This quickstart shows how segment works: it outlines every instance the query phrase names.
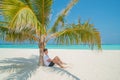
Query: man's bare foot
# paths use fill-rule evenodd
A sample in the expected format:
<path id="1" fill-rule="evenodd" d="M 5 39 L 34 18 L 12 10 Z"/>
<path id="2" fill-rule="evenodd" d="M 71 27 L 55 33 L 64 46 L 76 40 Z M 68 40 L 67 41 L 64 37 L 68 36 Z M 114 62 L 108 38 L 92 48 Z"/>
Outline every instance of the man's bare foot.
<path id="1" fill-rule="evenodd" d="M 63 62 L 63 63 L 61 64 L 66 65 L 68 64 Z"/>
<path id="2" fill-rule="evenodd" d="M 68 67 L 69 66 L 61 66 L 61 68 L 65 68 L 64 69 Z"/>

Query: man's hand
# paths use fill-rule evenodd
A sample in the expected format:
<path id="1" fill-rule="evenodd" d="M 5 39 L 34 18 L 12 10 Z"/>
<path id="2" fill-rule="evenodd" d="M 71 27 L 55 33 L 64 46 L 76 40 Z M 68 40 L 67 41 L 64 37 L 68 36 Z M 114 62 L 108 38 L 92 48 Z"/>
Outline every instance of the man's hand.
<path id="1" fill-rule="evenodd" d="M 46 61 L 50 62 L 53 60 L 49 59 Z"/>

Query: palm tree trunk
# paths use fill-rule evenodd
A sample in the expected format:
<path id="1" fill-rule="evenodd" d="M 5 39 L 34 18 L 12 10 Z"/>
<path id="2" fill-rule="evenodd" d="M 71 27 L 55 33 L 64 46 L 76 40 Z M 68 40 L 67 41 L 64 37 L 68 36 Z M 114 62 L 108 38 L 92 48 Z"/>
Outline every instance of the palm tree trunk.
<path id="1" fill-rule="evenodd" d="M 44 42 L 39 42 L 39 66 L 44 66 L 43 55 L 44 57 L 44 52 L 43 51 L 45 47 Z"/>

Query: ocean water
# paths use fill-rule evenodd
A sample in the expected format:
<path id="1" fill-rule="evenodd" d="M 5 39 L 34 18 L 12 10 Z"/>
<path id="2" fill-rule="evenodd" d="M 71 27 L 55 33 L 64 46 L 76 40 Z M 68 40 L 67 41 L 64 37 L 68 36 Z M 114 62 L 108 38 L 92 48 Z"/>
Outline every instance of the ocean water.
<path id="1" fill-rule="evenodd" d="M 82 49 L 89 50 L 90 49 L 88 45 L 47 45 L 46 48 L 51 49 L 79 49 L 84 50 Z M 25 48 L 25 49 L 27 48 L 30 49 L 28 48 L 33 49 L 37 49 L 38 47 L 38 45 L 36 44 L 25 44 L 27 45 L 20 44 L 16 44 L 12 45 L 8 44 L 10 45 L 6 44 L 8 45 L 2 45 L 4 44 L 0 45 L 0 48 Z M 120 50 L 120 45 L 102 45 L 102 49 L 105 50 Z"/>

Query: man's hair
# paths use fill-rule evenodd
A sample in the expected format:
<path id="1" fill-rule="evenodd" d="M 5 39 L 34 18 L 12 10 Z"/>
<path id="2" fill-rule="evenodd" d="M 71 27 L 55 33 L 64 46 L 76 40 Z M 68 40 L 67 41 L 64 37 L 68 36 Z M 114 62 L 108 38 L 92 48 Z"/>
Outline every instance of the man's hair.
<path id="1" fill-rule="evenodd" d="M 46 47 L 43 51 L 44 51 L 44 52 L 48 50 Z"/>

